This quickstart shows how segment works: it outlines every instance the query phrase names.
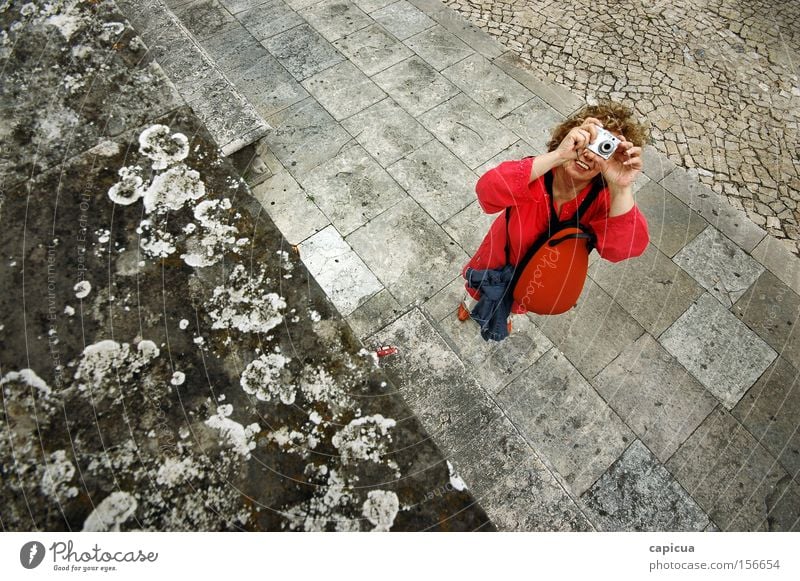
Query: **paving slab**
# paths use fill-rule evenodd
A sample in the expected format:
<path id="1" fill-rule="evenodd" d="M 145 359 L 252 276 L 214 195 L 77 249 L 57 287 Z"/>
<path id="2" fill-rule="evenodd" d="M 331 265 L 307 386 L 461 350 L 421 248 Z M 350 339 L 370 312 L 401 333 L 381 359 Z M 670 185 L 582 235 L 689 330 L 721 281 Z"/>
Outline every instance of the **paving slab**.
<path id="1" fill-rule="evenodd" d="M 383 287 L 358 256 L 349 246 L 333 226 L 329 226 L 300 244 L 300 255 L 303 262 L 341 314 L 346 317 Z"/>
<path id="2" fill-rule="evenodd" d="M 369 14 L 370 13 L 380 9 L 387 5 L 391 4 L 396 0 L 354 0 L 354 4 L 355 4 L 364 12 Z"/>
<path id="3" fill-rule="evenodd" d="M 457 37 L 439 25 L 436 25 L 405 40 L 405 44 L 417 54 L 434 67 L 440 71 L 475 53 L 472 49 Z"/>
<path id="4" fill-rule="evenodd" d="M 552 343 L 525 315 L 513 316 L 513 331 L 503 342 L 486 341 L 481 337 L 478 324 L 471 320 L 459 321 L 455 312 L 451 312 L 439 321 L 437 328 L 442 336 L 448 340 L 461 360 L 467 365 L 471 373 L 490 394 L 496 394 L 522 373 L 553 347 Z"/>
<path id="5" fill-rule="evenodd" d="M 262 40 L 281 33 L 294 27 L 305 23 L 305 20 L 282 0 L 273 0 L 268 3 L 261 3 L 257 6 L 237 13 L 236 18 L 249 32 L 256 40 Z"/>
<path id="6" fill-rule="evenodd" d="M 382 167 L 387 168 L 404 156 L 416 150 L 435 138 L 421 125 L 390 98 L 387 98 L 352 116 L 342 122 L 343 127 L 375 158 Z"/>
<path id="7" fill-rule="evenodd" d="M 191 32 L 195 39 L 201 40 L 236 25 L 234 17 L 216 0 L 197 0 L 173 8 L 173 12 L 180 20 L 183 25 Z"/>
<path id="8" fill-rule="evenodd" d="M 548 460 L 558 471 L 575 494 L 580 495 L 592 485 L 622 453 L 634 437 L 632 432 L 592 388 L 559 350 L 554 347 L 499 393 L 496 397 L 506 413 L 536 452 Z"/>
<path id="9" fill-rule="evenodd" d="M 463 94 L 459 94 L 419 117 L 420 121 L 443 143 L 461 159 L 469 168 L 476 168 L 518 140 L 514 134 L 503 126 L 481 107 Z"/>
<path id="10" fill-rule="evenodd" d="M 496 39 L 439 2 L 432 2 L 428 0 L 411 0 L 412 4 L 419 8 L 470 46 L 488 58 L 492 59 L 501 55 L 504 51 Z"/>
<path id="11" fill-rule="evenodd" d="M 276 156 L 295 178 L 306 174 L 316 166 L 336 156 L 346 144 L 352 141 L 352 137 L 331 116 L 327 111 L 312 98 L 308 98 L 279 112 L 267 119 L 272 128 L 264 139 Z"/>
<path id="12" fill-rule="evenodd" d="M 458 93 L 459 89 L 419 57 L 413 56 L 393 66 L 374 76 L 373 80 L 401 106 L 413 116 L 418 117 L 427 111 L 440 104 Z"/>
<path id="13" fill-rule="evenodd" d="M 519 140 L 504 150 L 482 165 L 475 169 L 476 175 L 481 176 L 489 170 L 494 168 L 504 161 L 513 160 L 517 160 L 547 152 L 544 144 L 534 145 L 528 143 L 523 140 Z"/>
<path id="14" fill-rule="evenodd" d="M 214 63 L 231 81 L 235 81 L 239 73 L 249 68 L 256 62 L 270 56 L 267 50 L 253 36 L 244 26 L 236 26 L 204 39 L 200 44 Z"/>
<path id="15" fill-rule="evenodd" d="M 604 399 L 657 457 L 662 462 L 666 462 L 678 448 L 717 405 L 717 400 L 671 355 L 650 334 L 644 334 L 592 380 L 592 384 Z"/>
<path id="16" fill-rule="evenodd" d="M 372 76 L 404 60 L 413 54 L 411 50 L 376 23 L 337 40 L 332 44 L 346 56 L 368 76 Z"/>
<path id="17" fill-rule="evenodd" d="M 734 407 L 744 394 L 758 379 L 777 356 L 774 350 L 709 294 L 705 293 L 668 329 L 659 337 L 659 342 L 729 410 Z"/>
<path id="18" fill-rule="evenodd" d="M 703 218 L 722 232 L 747 252 L 751 252 L 765 236 L 766 232 L 751 221 L 744 212 L 735 209 L 712 190 L 698 181 L 687 172 L 681 169 L 676 169 L 668 174 L 660 183 L 664 187 L 693 210 L 699 213 Z"/>
<path id="19" fill-rule="evenodd" d="M 493 59 L 493 63 L 504 71 L 559 113 L 566 117 L 581 108 L 584 104 L 582 100 L 577 97 L 571 92 L 558 85 L 544 81 L 533 74 L 529 65 L 524 62 L 515 53 L 508 51 Z"/>
<path id="20" fill-rule="evenodd" d="M 752 285 L 762 272 L 764 268 L 712 226 L 708 226 L 703 232 L 676 254 L 673 260 L 696 280 L 726 308 L 730 308 Z"/>
<path id="21" fill-rule="evenodd" d="M 344 61 L 329 68 L 309 78 L 302 82 L 303 87 L 311 93 L 331 114 L 337 120 L 341 120 L 351 116 L 368 107 L 386 98 L 386 94 L 354 65 L 348 61 Z"/>
<path id="22" fill-rule="evenodd" d="M 598 285 L 588 278 L 575 309 L 557 316 L 529 315 L 535 323 L 545 334 L 568 358 L 586 378 L 592 378 L 644 333 L 644 329 Z"/>
<path id="23" fill-rule="evenodd" d="M 399 0 L 371 13 L 370 16 L 398 39 L 404 40 L 437 24 L 427 16 L 427 15 L 405 0 Z"/>
<path id="24" fill-rule="evenodd" d="M 307 175 L 298 177 L 299 182 L 342 235 L 346 236 L 407 197 L 406 193 L 402 190 L 385 170 L 359 145 L 353 144 L 335 157 L 311 170 Z"/>
<path id="25" fill-rule="evenodd" d="M 275 0 L 220 0 L 221 3 L 230 13 L 235 15 L 239 13 L 262 5 L 270 4 Z"/>
<path id="26" fill-rule="evenodd" d="M 647 144 L 642 150 L 643 172 L 654 182 L 659 182 L 675 169 L 676 165 L 668 157 L 661 153 L 652 145 Z"/>
<path id="27" fill-rule="evenodd" d="M 465 253 L 447 236 L 430 216 L 411 198 L 408 197 L 348 236 L 348 241 L 400 304 L 405 306 L 417 300 L 423 301 L 435 294 L 451 281 L 468 259 Z"/>
<path id="28" fill-rule="evenodd" d="M 705 229 L 708 224 L 702 217 L 661 186 L 655 180 L 651 180 L 638 191 L 636 197 L 637 206 L 647 219 L 650 238 L 651 243 L 667 256 L 671 258 L 688 243 L 695 239 L 697 235 Z"/>
<path id="29" fill-rule="evenodd" d="M 766 236 L 752 252 L 752 256 L 769 269 L 774 274 L 797 293 L 800 294 L 800 260 L 786 248 L 787 247 L 771 236 Z"/>
<path id="30" fill-rule="evenodd" d="M 697 532 L 705 530 L 711 522 L 702 509 L 687 493 L 660 462 L 640 440 L 635 440 L 625 452 L 582 497 L 585 508 L 600 531 L 676 531 Z"/>
<path id="31" fill-rule="evenodd" d="M 800 372 L 785 359 L 780 356 L 740 401 L 731 413 L 781 464 L 796 481 L 800 482 L 800 430 L 797 425 L 800 414 Z"/>
<path id="32" fill-rule="evenodd" d="M 765 270 L 752 287 L 733 305 L 732 312 L 752 329 L 776 351 L 796 367 L 800 369 L 800 316 L 800 297 L 770 272 Z"/>
<path id="33" fill-rule="evenodd" d="M 447 317 L 456 313 L 458 305 L 464 298 L 465 294 L 464 283 L 464 279 L 460 276 L 455 276 L 452 281 L 420 306 L 422 310 L 433 322 L 438 322 Z"/>
<path id="34" fill-rule="evenodd" d="M 501 118 L 533 98 L 533 94 L 481 55 L 473 54 L 442 71 L 443 75 L 449 79 L 473 100 L 497 118 Z"/>
<path id="35" fill-rule="evenodd" d="M 283 65 L 296 80 L 301 81 L 338 63 L 346 58 L 340 53 L 326 40 L 321 36 L 309 25 L 301 25 L 280 34 L 264 39 L 262 43 Z"/>
<path id="36" fill-rule="evenodd" d="M 323 0 L 299 11 L 300 15 L 307 21 L 326 39 L 331 42 L 373 24 L 372 19 L 362 12 L 356 5 L 351 2 L 340 0 Z"/>
<path id="37" fill-rule="evenodd" d="M 667 463 L 667 468 L 714 521 L 722 531 L 787 531 L 800 529 L 800 496 L 797 485 L 792 483 L 788 474 L 768 452 L 726 411 L 718 406 Z"/>
<path id="38" fill-rule="evenodd" d="M 382 289 L 350 314 L 346 319 L 358 337 L 363 341 L 374 347 L 381 347 L 378 345 L 371 345 L 370 336 L 398 318 L 406 312 L 386 289 Z"/>
<path id="39" fill-rule="evenodd" d="M 267 53 L 247 68 L 238 71 L 234 79 L 230 79 L 258 112 L 262 116 L 266 118 L 308 97 L 306 90 L 289 75 L 279 62 Z"/>
<path id="40" fill-rule="evenodd" d="M 685 312 L 688 307 L 703 293 L 703 288 L 691 277 L 650 243 L 644 253 L 639 257 L 615 263 L 604 260 L 596 260 L 589 269 L 589 276 L 602 288 L 649 333 L 657 337 Z"/>
<path id="41" fill-rule="evenodd" d="M 554 128 L 564 120 L 562 116 L 543 101 L 537 97 L 530 100 L 501 118 L 501 122 L 527 143 L 535 147 L 536 151 L 530 151 L 525 155 L 541 154 L 547 152 L 547 146 Z"/>
<path id="42" fill-rule="evenodd" d="M 471 256 L 475 253 L 494 220 L 499 219 L 497 215 L 486 214 L 476 199 L 465 208 L 442 224 L 445 231 Z"/>
<path id="43" fill-rule="evenodd" d="M 474 185 L 478 177 L 454 155 L 438 141 L 432 140 L 398 161 L 388 168 L 389 172 L 402 187 L 440 224 L 462 210 L 475 199 Z"/>
<path id="44" fill-rule="evenodd" d="M 274 175 L 252 189 L 253 196 L 257 199 L 290 244 L 296 245 L 328 226 L 330 222 L 290 174 L 284 170 Z"/>

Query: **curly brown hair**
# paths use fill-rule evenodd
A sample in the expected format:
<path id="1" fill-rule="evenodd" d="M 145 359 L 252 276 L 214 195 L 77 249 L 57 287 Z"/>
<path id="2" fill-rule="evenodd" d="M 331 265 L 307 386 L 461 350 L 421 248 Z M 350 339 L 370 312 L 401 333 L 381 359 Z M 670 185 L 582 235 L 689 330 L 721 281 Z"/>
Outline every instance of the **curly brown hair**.
<path id="1" fill-rule="evenodd" d="M 595 105 L 587 105 L 574 114 L 555 128 L 547 145 L 549 151 L 554 151 L 572 128 L 580 126 L 586 117 L 593 117 L 599 120 L 607 130 L 623 135 L 637 147 L 642 147 L 650 140 L 649 127 L 637 121 L 634 117 L 633 111 L 627 106 L 611 101 L 605 101 Z"/>

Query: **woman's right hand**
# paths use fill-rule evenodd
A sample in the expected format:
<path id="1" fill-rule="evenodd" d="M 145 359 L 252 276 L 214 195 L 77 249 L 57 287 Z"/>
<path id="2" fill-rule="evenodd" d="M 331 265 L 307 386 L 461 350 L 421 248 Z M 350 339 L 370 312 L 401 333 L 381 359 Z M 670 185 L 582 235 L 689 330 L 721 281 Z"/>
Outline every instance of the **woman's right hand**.
<path id="1" fill-rule="evenodd" d="M 600 121 L 592 117 L 587 117 L 580 126 L 572 128 L 559 145 L 555 151 L 559 160 L 562 165 L 567 162 L 578 158 L 580 151 L 594 141 L 597 137 L 597 128 L 602 126 Z"/>

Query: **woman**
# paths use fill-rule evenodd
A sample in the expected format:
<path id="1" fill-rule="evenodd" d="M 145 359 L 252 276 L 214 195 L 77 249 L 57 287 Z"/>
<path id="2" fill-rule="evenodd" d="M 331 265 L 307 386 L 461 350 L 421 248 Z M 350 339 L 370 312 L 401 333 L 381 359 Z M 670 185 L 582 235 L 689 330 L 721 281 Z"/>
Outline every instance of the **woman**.
<path id="1" fill-rule="evenodd" d="M 647 130 L 634 119 L 631 110 L 620 104 L 609 102 L 585 107 L 555 129 L 548 145 L 548 153 L 536 157 L 504 162 L 484 174 L 477 182 L 476 190 L 481 209 L 490 214 L 501 212 L 512 206 L 508 226 L 505 211 L 498 216 L 475 254 L 461 272 L 466 277 L 467 270 L 501 269 L 506 263 L 506 243 L 507 231 L 510 245 L 510 262 L 515 265 L 539 236 L 547 231 L 550 214 L 550 192 L 546 191 L 544 175 L 552 171 L 552 198 L 559 219 L 564 220 L 573 216 L 595 180 L 603 179 L 605 185 L 580 222 L 593 230 L 599 255 L 613 263 L 642 254 L 649 241 L 647 222 L 634 202 L 632 186 L 642 169 L 642 147 L 647 140 Z M 596 139 L 598 127 L 602 127 L 621 140 L 614 153 L 607 161 L 586 147 Z M 464 320 L 470 316 L 466 303 L 459 306 L 459 319 Z M 524 313 L 525 309 L 514 301 L 512 313 Z M 473 299 L 479 299 L 479 293 L 467 285 L 466 289 Z"/>

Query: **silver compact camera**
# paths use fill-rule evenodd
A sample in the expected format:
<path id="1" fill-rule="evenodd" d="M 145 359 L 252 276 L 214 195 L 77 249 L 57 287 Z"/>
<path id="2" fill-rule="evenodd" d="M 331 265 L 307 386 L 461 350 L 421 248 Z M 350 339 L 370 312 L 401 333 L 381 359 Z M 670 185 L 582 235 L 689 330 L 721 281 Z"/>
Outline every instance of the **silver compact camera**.
<path id="1" fill-rule="evenodd" d="M 614 154 L 620 142 L 620 140 L 607 130 L 597 127 L 597 139 L 586 147 L 594 153 L 607 160 Z"/>

